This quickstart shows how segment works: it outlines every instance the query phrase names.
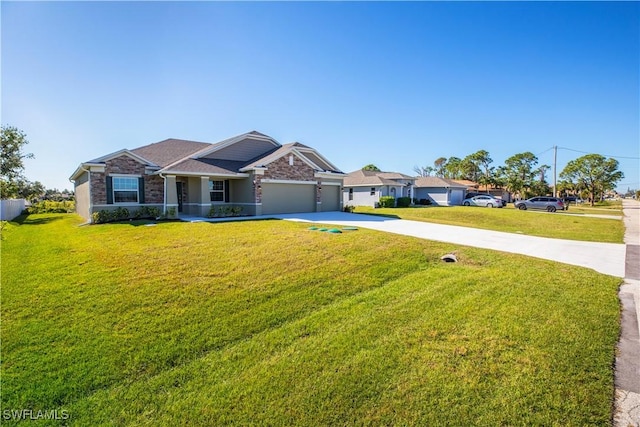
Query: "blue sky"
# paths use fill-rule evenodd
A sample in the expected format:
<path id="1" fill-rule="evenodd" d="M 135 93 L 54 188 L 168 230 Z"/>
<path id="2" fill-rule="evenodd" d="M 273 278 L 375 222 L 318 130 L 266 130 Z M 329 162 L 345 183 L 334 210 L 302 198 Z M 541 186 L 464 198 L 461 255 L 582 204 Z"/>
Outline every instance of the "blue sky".
<path id="1" fill-rule="evenodd" d="M 68 178 L 80 163 L 123 148 L 134 148 L 172 137 L 213 143 L 255 129 L 283 143 L 297 141 L 314 147 L 347 173 L 372 162 L 385 170 L 411 173 L 414 166 L 430 166 L 437 157 L 463 157 L 484 148 L 499 167 L 510 155 L 528 151 L 538 155 L 541 164 L 553 164 L 553 145 L 564 147 L 558 151 L 558 174 L 567 162 L 589 152 L 618 157 L 624 176 L 618 189 L 639 188 L 640 140 L 640 4 L 636 2 L 401 2 L 5 2 L 0 3 L 2 31 L 2 124 L 15 126 L 26 131 L 35 159 L 26 161 L 26 178 L 41 181 L 47 188 L 73 188 Z"/>

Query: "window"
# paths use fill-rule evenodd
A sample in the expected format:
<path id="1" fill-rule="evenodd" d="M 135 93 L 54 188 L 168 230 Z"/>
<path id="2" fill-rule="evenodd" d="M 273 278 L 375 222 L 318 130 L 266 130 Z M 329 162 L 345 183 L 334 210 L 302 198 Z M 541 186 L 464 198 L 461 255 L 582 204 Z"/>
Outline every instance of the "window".
<path id="1" fill-rule="evenodd" d="M 352 201 L 353 199 L 353 188 L 349 188 L 349 191 L 348 200 Z"/>
<path id="2" fill-rule="evenodd" d="M 113 177 L 113 199 L 114 203 L 138 203 L 138 184 L 139 180 L 138 177 Z"/>
<path id="3" fill-rule="evenodd" d="M 224 196 L 225 194 L 224 181 L 209 181 L 210 200 L 213 202 L 224 202 L 225 197 Z"/>
<path id="4" fill-rule="evenodd" d="M 375 189 L 373 186 L 370 191 L 370 195 L 373 196 L 375 196 Z"/>

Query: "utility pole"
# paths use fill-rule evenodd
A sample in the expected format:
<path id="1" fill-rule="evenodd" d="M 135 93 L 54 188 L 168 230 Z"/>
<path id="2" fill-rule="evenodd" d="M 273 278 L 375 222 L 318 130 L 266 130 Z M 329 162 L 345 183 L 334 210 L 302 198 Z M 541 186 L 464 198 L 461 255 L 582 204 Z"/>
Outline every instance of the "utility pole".
<path id="1" fill-rule="evenodd" d="M 553 145 L 554 152 L 553 173 L 553 197 L 557 197 L 557 188 L 556 190 L 557 182 L 557 146 Z"/>

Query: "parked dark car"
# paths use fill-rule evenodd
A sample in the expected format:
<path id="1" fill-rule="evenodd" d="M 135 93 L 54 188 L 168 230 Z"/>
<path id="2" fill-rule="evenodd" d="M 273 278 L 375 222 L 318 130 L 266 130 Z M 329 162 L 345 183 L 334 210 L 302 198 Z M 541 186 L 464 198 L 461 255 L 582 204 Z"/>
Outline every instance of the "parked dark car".
<path id="1" fill-rule="evenodd" d="M 465 199 L 470 199 L 477 196 L 488 196 L 493 198 L 499 201 L 500 202 L 502 207 L 506 206 L 507 202 L 501 198 L 495 196 L 487 193 L 471 192 L 470 192 L 466 194 Z"/>
<path id="2" fill-rule="evenodd" d="M 568 196 L 564 198 L 563 197 L 563 202 L 568 205 L 568 204 L 572 202 L 577 204 L 579 203 L 583 203 L 583 200 L 576 196 Z"/>
<path id="3" fill-rule="evenodd" d="M 554 212 L 557 210 L 568 210 L 568 206 L 561 199 L 554 197 L 534 197 L 526 200 L 516 201 L 514 204 L 516 208 L 521 210 L 534 209 L 545 210 L 549 212 Z"/>

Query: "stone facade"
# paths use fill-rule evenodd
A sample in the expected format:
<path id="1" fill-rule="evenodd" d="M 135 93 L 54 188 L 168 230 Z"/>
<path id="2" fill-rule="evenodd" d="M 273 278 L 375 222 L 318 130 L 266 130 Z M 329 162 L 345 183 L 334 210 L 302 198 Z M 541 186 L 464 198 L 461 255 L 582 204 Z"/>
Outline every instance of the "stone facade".
<path id="1" fill-rule="evenodd" d="M 290 165 L 289 156 L 285 156 L 276 160 L 268 165 L 264 175 L 254 175 L 254 183 L 255 199 L 256 203 L 262 203 L 262 195 L 261 180 L 266 179 L 291 180 L 298 181 L 313 181 L 318 183 L 315 177 L 315 170 L 296 156 L 292 154 L 293 158 L 293 165 Z M 318 203 L 321 199 L 321 189 L 317 187 L 316 196 Z"/>
<path id="2" fill-rule="evenodd" d="M 106 188 L 106 177 L 112 174 L 124 174 L 139 175 L 144 178 L 145 200 L 145 204 L 162 204 L 164 201 L 164 180 L 160 177 L 156 175 L 145 175 L 145 165 L 127 156 L 122 156 L 117 158 L 109 160 L 105 163 L 105 172 L 91 172 L 91 193 L 94 205 L 103 205 L 107 204 Z"/>
<path id="3" fill-rule="evenodd" d="M 296 156 L 292 154 L 293 158 L 293 165 L 289 165 L 289 156 L 285 156 L 269 164 L 262 179 L 277 179 L 290 180 L 311 181 L 315 181 L 315 170 Z"/>
<path id="4" fill-rule="evenodd" d="M 144 175 L 145 189 L 145 204 L 160 204 L 164 203 L 164 179 L 159 176 L 155 175 Z"/>
<path id="5" fill-rule="evenodd" d="M 90 172 L 91 174 L 90 183 L 91 181 L 91 192 L 92 204 L 103 205 L 107 203 L 106 192 L 106 177 L 105 173 L 94 172 Z"/>

